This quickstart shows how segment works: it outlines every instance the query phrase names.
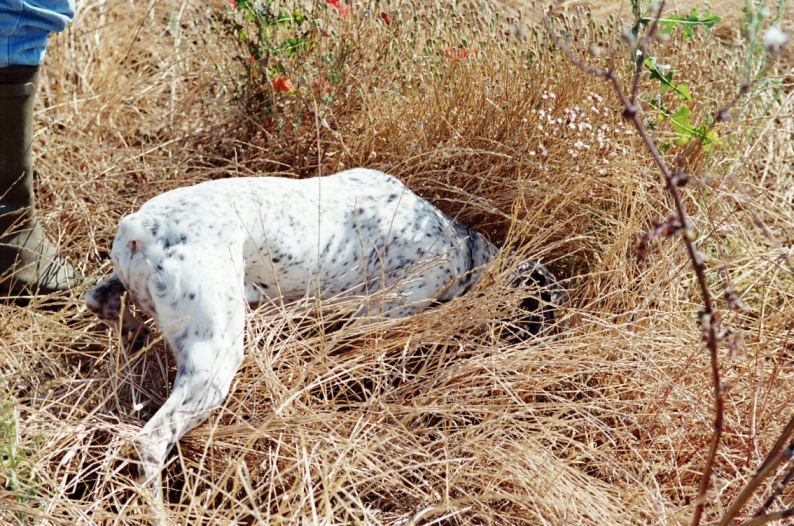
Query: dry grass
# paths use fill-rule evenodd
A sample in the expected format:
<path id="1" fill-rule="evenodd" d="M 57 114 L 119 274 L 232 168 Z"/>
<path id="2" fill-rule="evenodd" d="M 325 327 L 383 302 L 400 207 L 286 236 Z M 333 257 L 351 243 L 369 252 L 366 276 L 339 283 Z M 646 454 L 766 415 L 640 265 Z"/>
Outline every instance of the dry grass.
<path id="1" fill-rule="evenodd" d="M 251 312 L 244 364 L 222 409 L 180 441 L 165 471 L 169 508 L 175 523 L 558 524 L 675 524 L 689 520 L 713 420 L 709 368 L 697 326 L 698 294 L 683 249 L 674 239 L 657 242 L 643 262 L 635 255 L 636 235 L 672 212 L 649 157 L 623 122 L 608 87 L 586 77 L 531 38 L 517 40 L 488 25 L 489 10 L 372 5 L 373 18 L 361 18 L 358 4 L 349 23 L 318 6 L 315 14 L 335 35 L 317 38 L 306 58 L 285 65 L 298 93 L 249 90 L 250 99 L 234 101 L 241 74 L 231 45 L 209 29 L 211 9 L 199 0 L 170 3 L 110 0 L 81 3 L 77 21 L 51 41 L 38 105 L 36 146 L 40 217 L 65 254 L 89 275 L 109 274 L 108 250 L 119 218 L 163 190 L 217 177 L 280 174 L 305 177 L 361 165 L 390 171 L 443 209 L 500 243 L 542 258 L 564 279 L 571 299 L 561 313 L 567 329 L 523 342 L 509 336 L 515 298 L 500 287 L 500 275 L 486 280 L 470 295 L 408 320 L 363 328 L 348 321 L 346 306 L 305 303 Z M 82 290 L 25 306 L 0 305 L 0 371 L 4 394 L 0 408 L 0 451 L 19 462 L 0 489 L 2 521 L 46 524 L 137 523 L 150 512 L 131 480 L 129 440 L 166 397 L 173 364 L 161 340 L 142 351 L 127 349 L 81 307 Z M 792 95 L 787 85 L 777 96 L 771 87 L 755 93 L 752 107 L 768 106 L 767 118 L 743 118 L 719 130 L 723 146 L 688 157 L 697 182 L 684 191 L 722 308 L 722 282 L 731 282 L 747 305 L 745 312 L 724 311 L 724 323 L 745 342 L 740 353 L 721 355 L 726 392 L 726 428 L 706 516 L 718 516 L 762 458 L 789 417 L 793 399 L 792 278 L 752 218 L 758 215 L 786 248 L 793 242 Z M 699 38 L 670 43 L 664 52 L 694 93 L 693 120 L 706 117 L 736 84 L 743 49 Z M 442 52 L 464 38 L 470 42 L 470 59 L 447 59 Z M 591 31 L 572 18 L 572 32 L 579 41 Z M 330 78 L 328 97 L 314 85 L 315 78 Z M 378 12 L 389 9 L 391 25 L 377 24 Z M 421 51 L 427 37 L 435 38 L 428 55 Z M 411 30 L 421 44 L 410 48 Z"/>

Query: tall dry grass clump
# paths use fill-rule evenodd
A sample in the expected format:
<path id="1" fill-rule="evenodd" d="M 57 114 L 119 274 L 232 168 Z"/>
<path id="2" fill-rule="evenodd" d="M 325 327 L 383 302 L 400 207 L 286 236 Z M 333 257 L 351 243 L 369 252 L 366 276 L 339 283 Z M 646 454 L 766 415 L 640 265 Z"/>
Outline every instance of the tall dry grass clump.
<path id="1" fill-rule="evenodd" d="M 108 254 L 118 219 L 161 191 L 218 177 L 285 175 L 306 178 L 360 165 L 392 173 L 437 206 L 501 245 L 508 264 L 513 250 L 541 259 L 561 278 L 569 293 L 554 332 L 520 339 L 513 324 L 518 298 L 494 271 L 469 295 L 409 319 L 361 327 L 344 304 L 319 305 L 312 299 L 280 308 L 254 308 L 248 319 L 245 362 L 222 409 L 178 443 L 163 474 L 173 523 L 558 524 L 676 524 L 690 519 L 714 419 L 710 370 L 697 319 L 699 293 L 683 247 L 659 238 L 640 251 L 637 238 L 674 212 L 653 164 L 608 86 L 584 75 L 542 37 L 498 16 L 498 4 L 388 2 L 285 4 L 272 6 L 306 18 L 274 26 L 265 47 L 240 46 L 233 20 L 253 38 L 252 26 L 225 2 L 138 3 L 120 0 L 81 2 L 75 23 L 51 41 L 38 105 L 36 147 L 40 217 L 65 254 L 90 276 L 110 273 Z M 161 338 L 142 349 L 126 347 L 81 307 L 82 290 L 56 297 L 0 305 L 0 370 L 4 394 L 0 404 L 0 512 L 8 523 L 138 523 L 150 514 L 144 495 L 133 483 L 135 457 L 129 441 L 166 397 L 174 366 Z M 739 103 L 731 126 L 716 127 L 720 142 L 706 149 L 678 143 L 670 120 L 656 119 L 654 135 L 670 159 L 681 158 L 694 179 L 681 193 L 706 257 L 709 286 L 735 344 L 720 354 L 725 391 L 725 428 L 706 507 L 706 519 L 718 518 L 759 463 L 789 417 L 794 394 L 791 367 L 792 275 L 778 258 L 792 243 L 792 98 L 788 77 L 773 75 Z M 659 52 L 689 86 L 691 122 L 703 122 L 741 80 L 748 48 L 737 41 L 726 46 L 702 31 L 689 40 L 675 35 Z M 616 28 L 582 14 L 563 21 L 570 41 L 613 45 Z M 656 86 L 643 83 L 640 100 L 674 101 Z M 735 290 L 744 308 L 729 310 L 727 290 Z"/>

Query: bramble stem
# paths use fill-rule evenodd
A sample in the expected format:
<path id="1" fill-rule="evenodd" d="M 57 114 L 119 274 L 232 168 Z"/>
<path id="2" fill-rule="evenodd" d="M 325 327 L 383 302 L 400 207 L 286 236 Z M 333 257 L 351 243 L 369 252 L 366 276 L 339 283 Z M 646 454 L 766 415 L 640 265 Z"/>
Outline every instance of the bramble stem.
<path id="1" fill-rule="evenodd" d="M 542 23 L 555 44 L 575 66 L 589 74 L 606 79 L 611 83 L 620 102 L 624 108 L 623 115 L 631 121 L 664 177 L 664 183 L 673 200 L 678 220 L 681 227 L 681 237 L 693 267 L 700 290 L 704 307 L 700 314 L 700 321 L 706 335 L 706 346 L 709 350 L 714 397 L 715 417 L 711 441 L 696 497 L 696 506 L 692 521 L 693 526 L 699 525 L 705 503 L 705 496 L 708 488 L 723 430 L 724 412 L 724 404 L 717 349 L 716 321 L 711 295 L 708 289 L 703 259 L 698 253 L 694 243 L 695 236 L 691 230 L 691 224 L 684 209 L 681 197 L 673 177 L 673 172 L 669 169 L 655 143 L 648 133 L 640 118 L 640 107 L 635 101 L 639 74 L 639 61 L 637 64 L 630 99 L 626 94 L 617 75 L 611 65 L 608 69 L 599 69 L 585 63 L 573 53 L 552 29 L 549 23 L 550 11 L 543 16 Z M 654 21 L 644 39 L 648 44 L 652 41 L 656 26 Z M 657 20 L 664 7 L 664 0 L 659 5 Z"/>

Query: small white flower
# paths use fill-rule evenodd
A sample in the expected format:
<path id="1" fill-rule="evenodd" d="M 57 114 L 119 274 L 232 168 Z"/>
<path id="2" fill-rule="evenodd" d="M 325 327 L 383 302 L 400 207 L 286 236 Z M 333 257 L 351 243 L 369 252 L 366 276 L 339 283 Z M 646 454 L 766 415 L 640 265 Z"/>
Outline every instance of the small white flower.
<path id="1" fill-rule="evenodd" d="M 771 55 L 777 55 L 787 43 L 788 36 L 775 26 L 770 26 L 764 34 L 763 43 L 765 51 Z"/>

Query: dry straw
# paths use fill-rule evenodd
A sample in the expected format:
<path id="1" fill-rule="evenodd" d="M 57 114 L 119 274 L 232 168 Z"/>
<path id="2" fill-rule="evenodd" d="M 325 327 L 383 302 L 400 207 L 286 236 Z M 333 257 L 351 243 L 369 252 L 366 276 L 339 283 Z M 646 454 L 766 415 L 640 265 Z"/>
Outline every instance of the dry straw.
<path id="1" fill-rule="evenodd" d="M 89 275 L 109 274 L 108 252 L 118 219 L 161 191 L 218 177 L 275 174 L 305 177 L 361 165 L 393 173 L 445 211 L 510 249 L 544 258 L 570 290 L 560 329 L 539 337 L 517 338 L 514 323 L 517 298 L 500 286 L 505 276 L 494 271 L 469 295 L 407 320 L 363 327 L 350 318 L 345 300 L 255 308 L 248 318 L 246 358 L 223 407 L 179 443 L 164 472 L 170 518 L 181 524 L 267 523 L 388 524 L 676 524 L 690 519 L 711 431 L 713 408 L 708 356 L 699 334 L 697 285 L 682 247 L 670 241 L 653 242 L 644 258 L 637 256 L 637 236 L 673 212 L 649 158 L 606 87 L 550 52 L 544 39 L 491 21 L 495 12 L 478 4 L 353 3 L 348 21 L 318 2 L 310 13 L 323 29 L 301 61 L 285 62 L 295 93 L 275 92 L 264 76 L 245 89 L 234 45 L 216 24 L 225 3 L 98 1 L 80 2 L 76 22 L 50 42 L 38 104 L 35 148 L 40 218 L 63 252 Z M 166 397 L 174 366 L 160 338 L 143 349 L 126 348 L 81 306 L 82 290 L 27 305 L 0 304 L 0 370 L 2 385 L 0 458 L 14 469 L 0 473 L 2 521 L 47 524 L 137 524 L 151 513 L 133 479 L 131 438 Z M 694 181 L 681 193 L 707 259 L 708 281 L 728 329 L 742 342 L 720 355 L 725 392 L 724 433 L 707 499 L 706 520 L 718 518 L 760 462 L 790 415 L 792 403 L 792 278 L 778 257 L 792 242 L 792 100 L 785 76 L 781 90 L 760 88 L 743 109 L 766 108 L 765 117 L 740 119 L 718 130 L 722 146 L 687 157 Z M 708 116 L 740 77 L 743 49 L 701 36 L 667 42 L 664 55 L 695 95 L 693 118 Z M 583 15 L 566 19 L 572 40 L 612 44 L 615 35 Z M 730 312 L 720 284 L 728 281 L 746 308 Z M 332 72 L 327 93 L 313 81 Z M 662 142 L 673 135 L 663 123 L 655 131 Z M 771 245 L 756 219 L 781 243 Z"/>

